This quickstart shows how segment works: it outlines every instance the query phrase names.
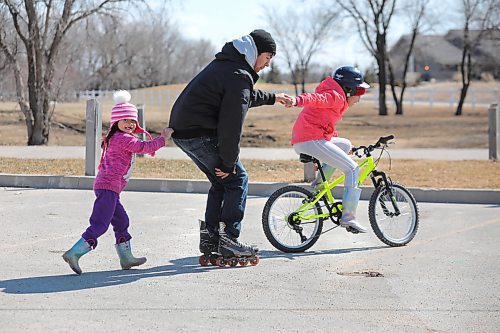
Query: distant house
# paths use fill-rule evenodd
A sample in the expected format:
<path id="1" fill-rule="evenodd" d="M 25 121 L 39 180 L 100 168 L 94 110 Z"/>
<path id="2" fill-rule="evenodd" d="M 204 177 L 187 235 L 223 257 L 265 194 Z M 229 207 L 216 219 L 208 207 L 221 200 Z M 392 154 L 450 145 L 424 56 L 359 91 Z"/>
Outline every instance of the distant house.
<path id="1" fill-rule="evenodd" d="M 423 80 L 437 79 L 438 80 L 452 80 L 460 70 L 463 40 L 463 31 L 459 30 L 451 30 L 445 35 L 420 35 L 416 38 L 408 70 L 409 77 L 419 77 Z M 483 37 L 481 42 L 473 54 L 472 62 L 473 64 L 473 77 L 478 79 L 485 73 L 490 73 L 496 79 L 500 78 L 500 30 Z M 403 35 L 396 43 L 389 52 L 389 54 L 395 73 L 397 79 L 401 79 L 406 53 L 408 49 L 411 35 Z M 473 41 L 480 31 L 470 31 L 471 40 Z"/>

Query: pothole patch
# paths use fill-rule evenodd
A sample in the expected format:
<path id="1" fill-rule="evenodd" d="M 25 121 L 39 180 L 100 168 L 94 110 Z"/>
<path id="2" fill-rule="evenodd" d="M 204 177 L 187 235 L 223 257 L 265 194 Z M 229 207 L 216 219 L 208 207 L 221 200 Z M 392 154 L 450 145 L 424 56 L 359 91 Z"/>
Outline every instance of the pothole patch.
<path id="1" fill-rule="evenodd" d="M 384 277 L 384 275 L 382 273 L 374 271 L 356 271 L 354 272 L 340 272 L 336 273 L 339 275 L 346 276 L 355 276 L 374 277 Z"/>

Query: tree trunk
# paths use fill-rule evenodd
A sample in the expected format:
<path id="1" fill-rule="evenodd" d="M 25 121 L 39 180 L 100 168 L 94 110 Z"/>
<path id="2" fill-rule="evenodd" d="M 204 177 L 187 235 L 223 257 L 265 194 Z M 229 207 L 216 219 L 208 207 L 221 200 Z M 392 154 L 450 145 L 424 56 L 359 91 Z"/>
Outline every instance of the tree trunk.
<path id="1" fill-rule="evenodd" d="M 294 81 L 293 84 L 294 84 L 295 94 L 296 96 L 299 95 L 298 90 L 299 92 L 298 88 L 299 90 L 298 85 L 298 83 Z"/>
<path id="2" fill-rule="evenodd" d="M 26 125 L 28 142 L 30 137 L 32 137 L 33 129 L 33 123 L 32 114 L 28 103 L 23 100 L 22 99 L 22 94 L 21 97 L 17 97 L 19 98 L 18 103 L 24 116 Z"/>
<path id="3" fill-rule="evenodd" d="M 45 126 L 44 124 L 42 112 L 38 112 L 34 114 L 34 118 L 32 134 L 28 139 L 28 145 L 44 145 L 48 143 L 48 131 L 45 130 Z"/>
<path id="4" fill-rule="evenodd" d="M 377 34 L 377 54 L 376 58 L 379 70 L 378 76 L 379 84 L 379 115 L 384 116 L 388 114 L 386 103 L 386 87 L 387 81 L 386 66 L 385 59 L 386 61 L 385 48 L 385 37 L 381 34 Z"/>
<path id="5" fill-rule="evenodd" d="M 385 64 L 383 63 L 384 64 L 379 64 L 379 74 L 378 72 L 379 78 L 379 115 L 384 116 L 388 114 L 387 110 L 386 101 L 386 77 Z"/>
<path id="6" fill-rule="evenodd" d="M 471 78 L 472 68 L 472 56 L 471 58 L 472 49 L 469 38 L 469 26 L 467 21 L 464 28 L 463 44 L 464 43 L 461 60 L 461 64 L 460 66 L 462 78 L 462 86 L 459 100 L 455 114 L 457 116 L 462 116 L 463 106 L 467 93 Z"/>
<path id="7" fill-rule="evenodd" d="M 305 93 L 306 91 L 305 87 L 306 75 L 307 72 L 304 66 L 301 70 L 301 83 L 302 93 Z"/>
<path id="8" fill-rule="evenodd" d="M 406 88 L 406 83 L 404 77 L 403 79 L 403 83 L 401 88 L 400 97 L 398 103 L 396 103 L 396 115 L 403 115 L 403 106 L 404 92 Z"/>
<path id="9" fill-rule="evenodd" d="M 390 60 L 391 59 L 387 59 L 387 64 L 389 75 L 389 81 L 392 94 L 394 102 L 396 106 L 396 115 L 402 115 L 403 113 L 403 108 L 402 101 L 399 100 L 397 96 L 396 88 L 395 77 Z"/>
<path id="10" fill-rule="evenodd" d="M 388 114 L 387 110 L 386 101 L 386 81 L 385 79 L 379 78 L 379 115 L 384 116 Z M 379 70 L 379 75 L 385 75 L 385 73 L 381 73 Z"/>
<path id="11" fill-rule="evenodd" d="M 459 102 L 455 114 L 457 116 L 462 116 L 463 106 L 467 93 L 470 82 L 472 67 L 472 63 L 470 47 L 464 46 L 463 57 L 463 61 L 461 67 L 462 81 L 462 85 Z"/>
<path id="12" fill-rule="evenodd" d="M 463 115 L 462 114 L 463 106 L 464 104 L 467 93 L 467 92 L 469 85 L 470 84 L 466 84 L 462 86 L 461 90 L 460 97 L 457 108 L 455 114 L 457 116 Z"/>
<path id="13" fill-rule="evenodd" d="M 397 101 L 396 104 L 396 113 L 394 114 L 399 115 L 403 115 L 403 105 L 401 101 Z"/>

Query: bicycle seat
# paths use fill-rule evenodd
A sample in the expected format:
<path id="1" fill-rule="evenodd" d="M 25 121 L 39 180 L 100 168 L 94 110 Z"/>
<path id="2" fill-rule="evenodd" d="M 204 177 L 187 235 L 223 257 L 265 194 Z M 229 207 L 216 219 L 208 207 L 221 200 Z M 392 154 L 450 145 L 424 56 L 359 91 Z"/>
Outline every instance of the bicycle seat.
<path id="1" fill-rule="evenodd" d="M 315 162 L 318 160 L 309 155 L 301 153 L 299 156 L 299 158 L 300 162 L 304 163 Z"/>

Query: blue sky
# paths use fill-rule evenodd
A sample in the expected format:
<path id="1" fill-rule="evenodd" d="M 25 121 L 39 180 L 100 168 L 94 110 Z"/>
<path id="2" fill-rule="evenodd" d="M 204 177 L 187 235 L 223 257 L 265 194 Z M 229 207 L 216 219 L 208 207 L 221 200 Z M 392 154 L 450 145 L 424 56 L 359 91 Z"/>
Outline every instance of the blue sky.
<path id="1" fill-rule="evenodd" d="M 174 6 L 176 10 L 175 18 L 180 23 L 181 31 L 190 37 L 198 38 L 202 36 L 210 39 L 217 45 L 222 45 L 226 42 L 233 39 L 247 34 L 257 28 L 266 28 L 266 24 L 262 15 L 264 6 L 271 5 L 276 5 L 285 6 L 291 4 L 290 0 L 253 0 L 249 1 L 227 0 L 184 0 Z"/>
<path id="2" fill-rule="evenodd" d="M 268 29 L 267 25 L 263 15 L 265 8 L 273 7 L 284 8 L 298 4 L 307 4 L 312 2 L 285 0 L 253 0 L 249 1 L 231 0 L 187 0 L 177 1 L 173 0 L 170 4 L 169 9 L 184 36 L 195 39 L 204 38 L 211 40 L 218 50 L 226 42 L 250 33 L 254 29 L 259 28 Z M 373 58 L 363 46 L 354 27 L 350 36 L 341 37 L 336 35 L 333 42 L 328 45 L 316 56 L 315 61 L 325 65 L 335 67 L 339 65 L 356 64 L 364 71 L 374 63 Z M 401 34 L 407 33 L 405 23 L 393 21 L 393 33 L 389 38 L 389 43 L 394 43 Z M 449 0 L 430 0 L 435 4 L 447 2 Z M 279 50 L 275 61 L 280 61 Z M 334 64 L 329 64 L 332 58 L 336 60 Z"/>
<path id="3" fill-rule="evenodd" d="M 185 0 L 173 3 L 173 17 L 184 36 L 195 39 L 204 38 L 211 40 L 218 50 L 226 42 L 247 34 L 256 28 L 268 29 L 263 13 L 266 7 L 272 6 L 284 8 L 294 3 L 290 0 L 254 0 L 250 1 L 228 0 Z M 347 48 L 336 57 L 337 62 L 344 64 L 359 64 L 361 68 L 368 67 L 372 60 L 359 40 L 355 36 L 342 41 L 342 47 Z M 331 57 L 331 52 L 325 52 L 317 55 L 316 61 L 329 66 L 327 57 Z M 280 62 L 279 48 L 276 61 Z M 364 52 L 359 52 L 360 48 Z"/>

